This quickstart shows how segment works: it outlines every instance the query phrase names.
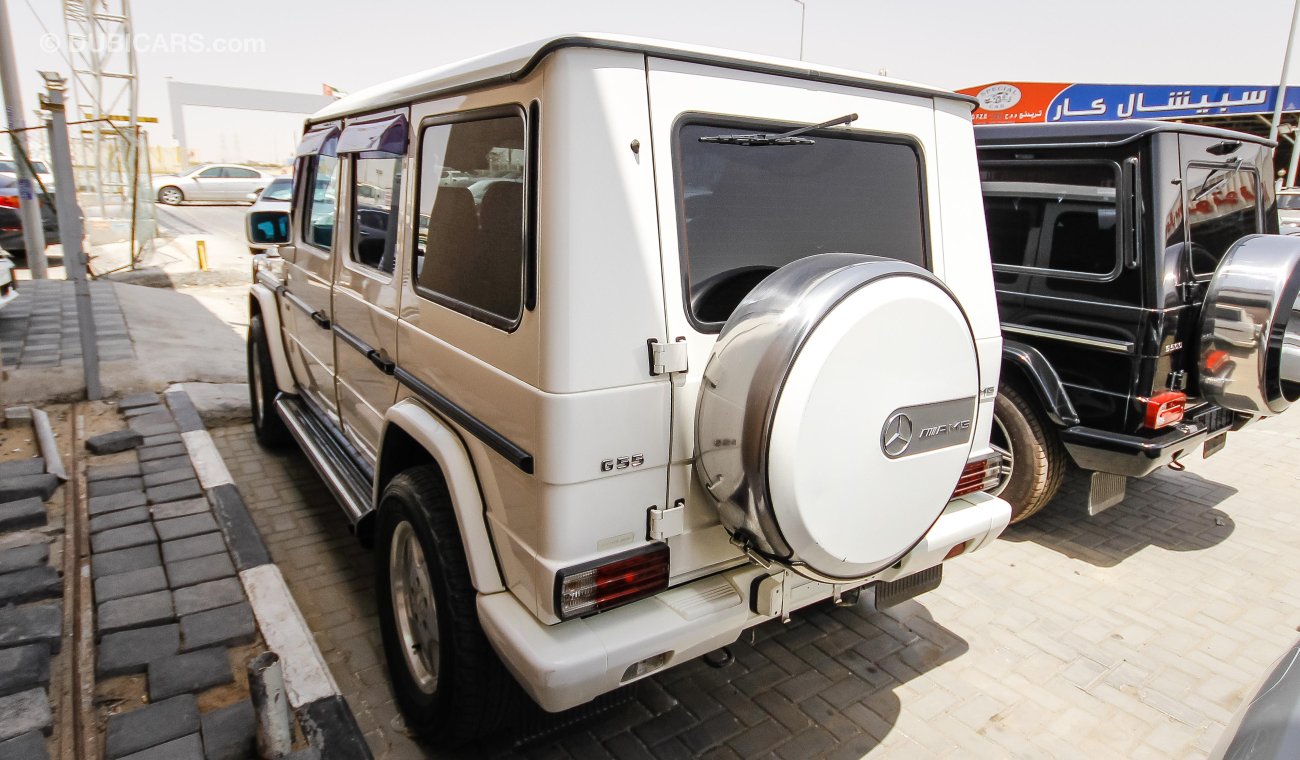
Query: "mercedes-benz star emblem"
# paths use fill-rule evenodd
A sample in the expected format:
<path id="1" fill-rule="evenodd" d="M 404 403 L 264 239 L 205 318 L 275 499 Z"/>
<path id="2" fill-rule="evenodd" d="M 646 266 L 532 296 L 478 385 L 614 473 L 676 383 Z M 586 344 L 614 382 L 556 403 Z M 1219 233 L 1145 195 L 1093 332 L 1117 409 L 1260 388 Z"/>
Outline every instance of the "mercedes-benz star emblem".
<path id="1" fill-rule="evenodd" d="M 911 441 L 912 435 L 912 420 L 904 413 L 900 412 L 891 416 L 887 421 L 882 432 L 881 443 L 884 452 L 891 457 L 896 457 L 904 453 Z"/>

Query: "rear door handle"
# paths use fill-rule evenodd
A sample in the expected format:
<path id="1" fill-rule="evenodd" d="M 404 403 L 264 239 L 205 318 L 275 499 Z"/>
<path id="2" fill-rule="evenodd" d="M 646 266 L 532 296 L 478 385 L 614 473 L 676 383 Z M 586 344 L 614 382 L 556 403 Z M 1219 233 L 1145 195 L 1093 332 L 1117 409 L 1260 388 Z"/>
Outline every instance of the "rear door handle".
<path id="1" fill-rule="evenodd" d="M 384 355 L 378 350 L 372 349 L 365 354 L 369 360 L 382 372 L 387 375 L 394 375 L 395 367 L 395 362 Z"/>
<path id="2" fill-rule="evenodd" d="M 319 310 L 311 313 L 311 318 L 317 325 L 323 329 L 330 329 L 331 325 L 330 319 L 326 315 L 324 311 Z"/>

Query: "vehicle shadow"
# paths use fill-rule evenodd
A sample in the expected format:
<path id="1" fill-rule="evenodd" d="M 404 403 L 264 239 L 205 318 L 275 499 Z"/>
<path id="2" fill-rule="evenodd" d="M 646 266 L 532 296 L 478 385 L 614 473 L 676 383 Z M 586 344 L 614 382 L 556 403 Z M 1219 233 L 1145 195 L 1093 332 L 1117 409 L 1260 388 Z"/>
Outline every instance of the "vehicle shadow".
<path id="1" fill-rule="evenodd" d="M 1160 470 L 1142 479 L 1128 479 L 1126 499 L 1120 504 L 1092 517 L 1087 514 L 1088 473 L 1072 469 L 1054 500 L 1041 513 L 1021 524 L 1010 526 L 1001 537 L 1012 542 L 1031 541 L 1070 557 L 1101 567 L 1112 567 L 1152 545 L 1170 551 L 1198 551 L 1219 544 L 1232 534 L 1236 525 L 1229 515 L 1216 507 L 1237 493 L 1237 489 L 1187 471 L 1179 472 Z"/>
<path id="2" fill-rule="evenodd" d="M 865 592 L 857 605 L 836 608 L 826 603 L 796 613 L 788 625 L 775 619 L 745 633 L 737 643 L 611 694 L 595 716 L 588 707 L 551 717 L 551 723 L 530 735 L 512 737 L 508 750 L 498 743 L 494 757 L 616 756 L 696 757 L 714 752 L 727 757 L 768 757 L 779 744 L 800 757 L 819 757 L 830 751 L 867 753 L 883 741 L 897 722 L 901 707 L 897 687 L 969 651 L 967 642 L 934 621 L 925 606 L 913 600 L 884 611 L 876 610 Z"/>

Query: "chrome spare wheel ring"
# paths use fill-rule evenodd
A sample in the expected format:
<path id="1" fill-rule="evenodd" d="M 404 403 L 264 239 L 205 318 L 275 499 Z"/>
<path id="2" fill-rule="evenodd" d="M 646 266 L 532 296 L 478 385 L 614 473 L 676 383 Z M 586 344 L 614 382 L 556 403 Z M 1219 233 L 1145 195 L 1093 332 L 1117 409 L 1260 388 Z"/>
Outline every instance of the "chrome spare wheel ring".
<path id="1" fill-rule="evenodd" d="M 990 448 L 1001 457 L 1001 462 L 998 483 L 995 489 L 991 490 L 992 495 L 997 496 L 1001 494 L 1008 484 L 1014 469 L 1014 455 L 1010 436 L 1001 418 L 996 413 L 993 418 L 994 428 L 990 441 Z"/>
<path id="2" fill-rule="evenodd" d="M 389 557 L 390 588 L 396 627 L 408 671 L 422 692 L 432 694 L 436 690 L 440 651 L 437 612 L 424 553 L 415 531 L 409 522 L 403 520 L 394 531 Z"/>

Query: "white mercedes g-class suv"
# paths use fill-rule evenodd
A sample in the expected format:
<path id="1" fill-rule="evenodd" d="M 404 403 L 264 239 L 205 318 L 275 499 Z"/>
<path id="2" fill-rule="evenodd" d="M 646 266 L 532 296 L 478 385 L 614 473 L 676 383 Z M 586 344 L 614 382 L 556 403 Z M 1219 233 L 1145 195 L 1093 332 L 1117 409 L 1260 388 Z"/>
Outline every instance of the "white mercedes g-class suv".
<path id="1" fill-rule="evenodd" d="M 1002 351 L 970 117 L 974 101 L 940 90 L 801 63 L 636 39 L 584 35 L 548 40 L 417 75 L 343 98 L 310 118 L 298 154 L 292 211 L 249 216 L 249 242 L 278 246 L 256 260 L 250 302 L 249 363 L 256 432 L 267 445 L 297 440 L 375 553 L 381 623 L 394 690 L 411 725 L 443 743 L 465 740 L 508 719 L 501 707 L 518 685 L 547 711 L 559 711 L 732 642 L 746 629 L 822 600 L 841 600 L 872 583 L 880 607 L 937 586 L 942 561 L 988 546 L 1009 522 L 1009 506 L 994 496 L 1001 462 L 988 445 Z"/>

